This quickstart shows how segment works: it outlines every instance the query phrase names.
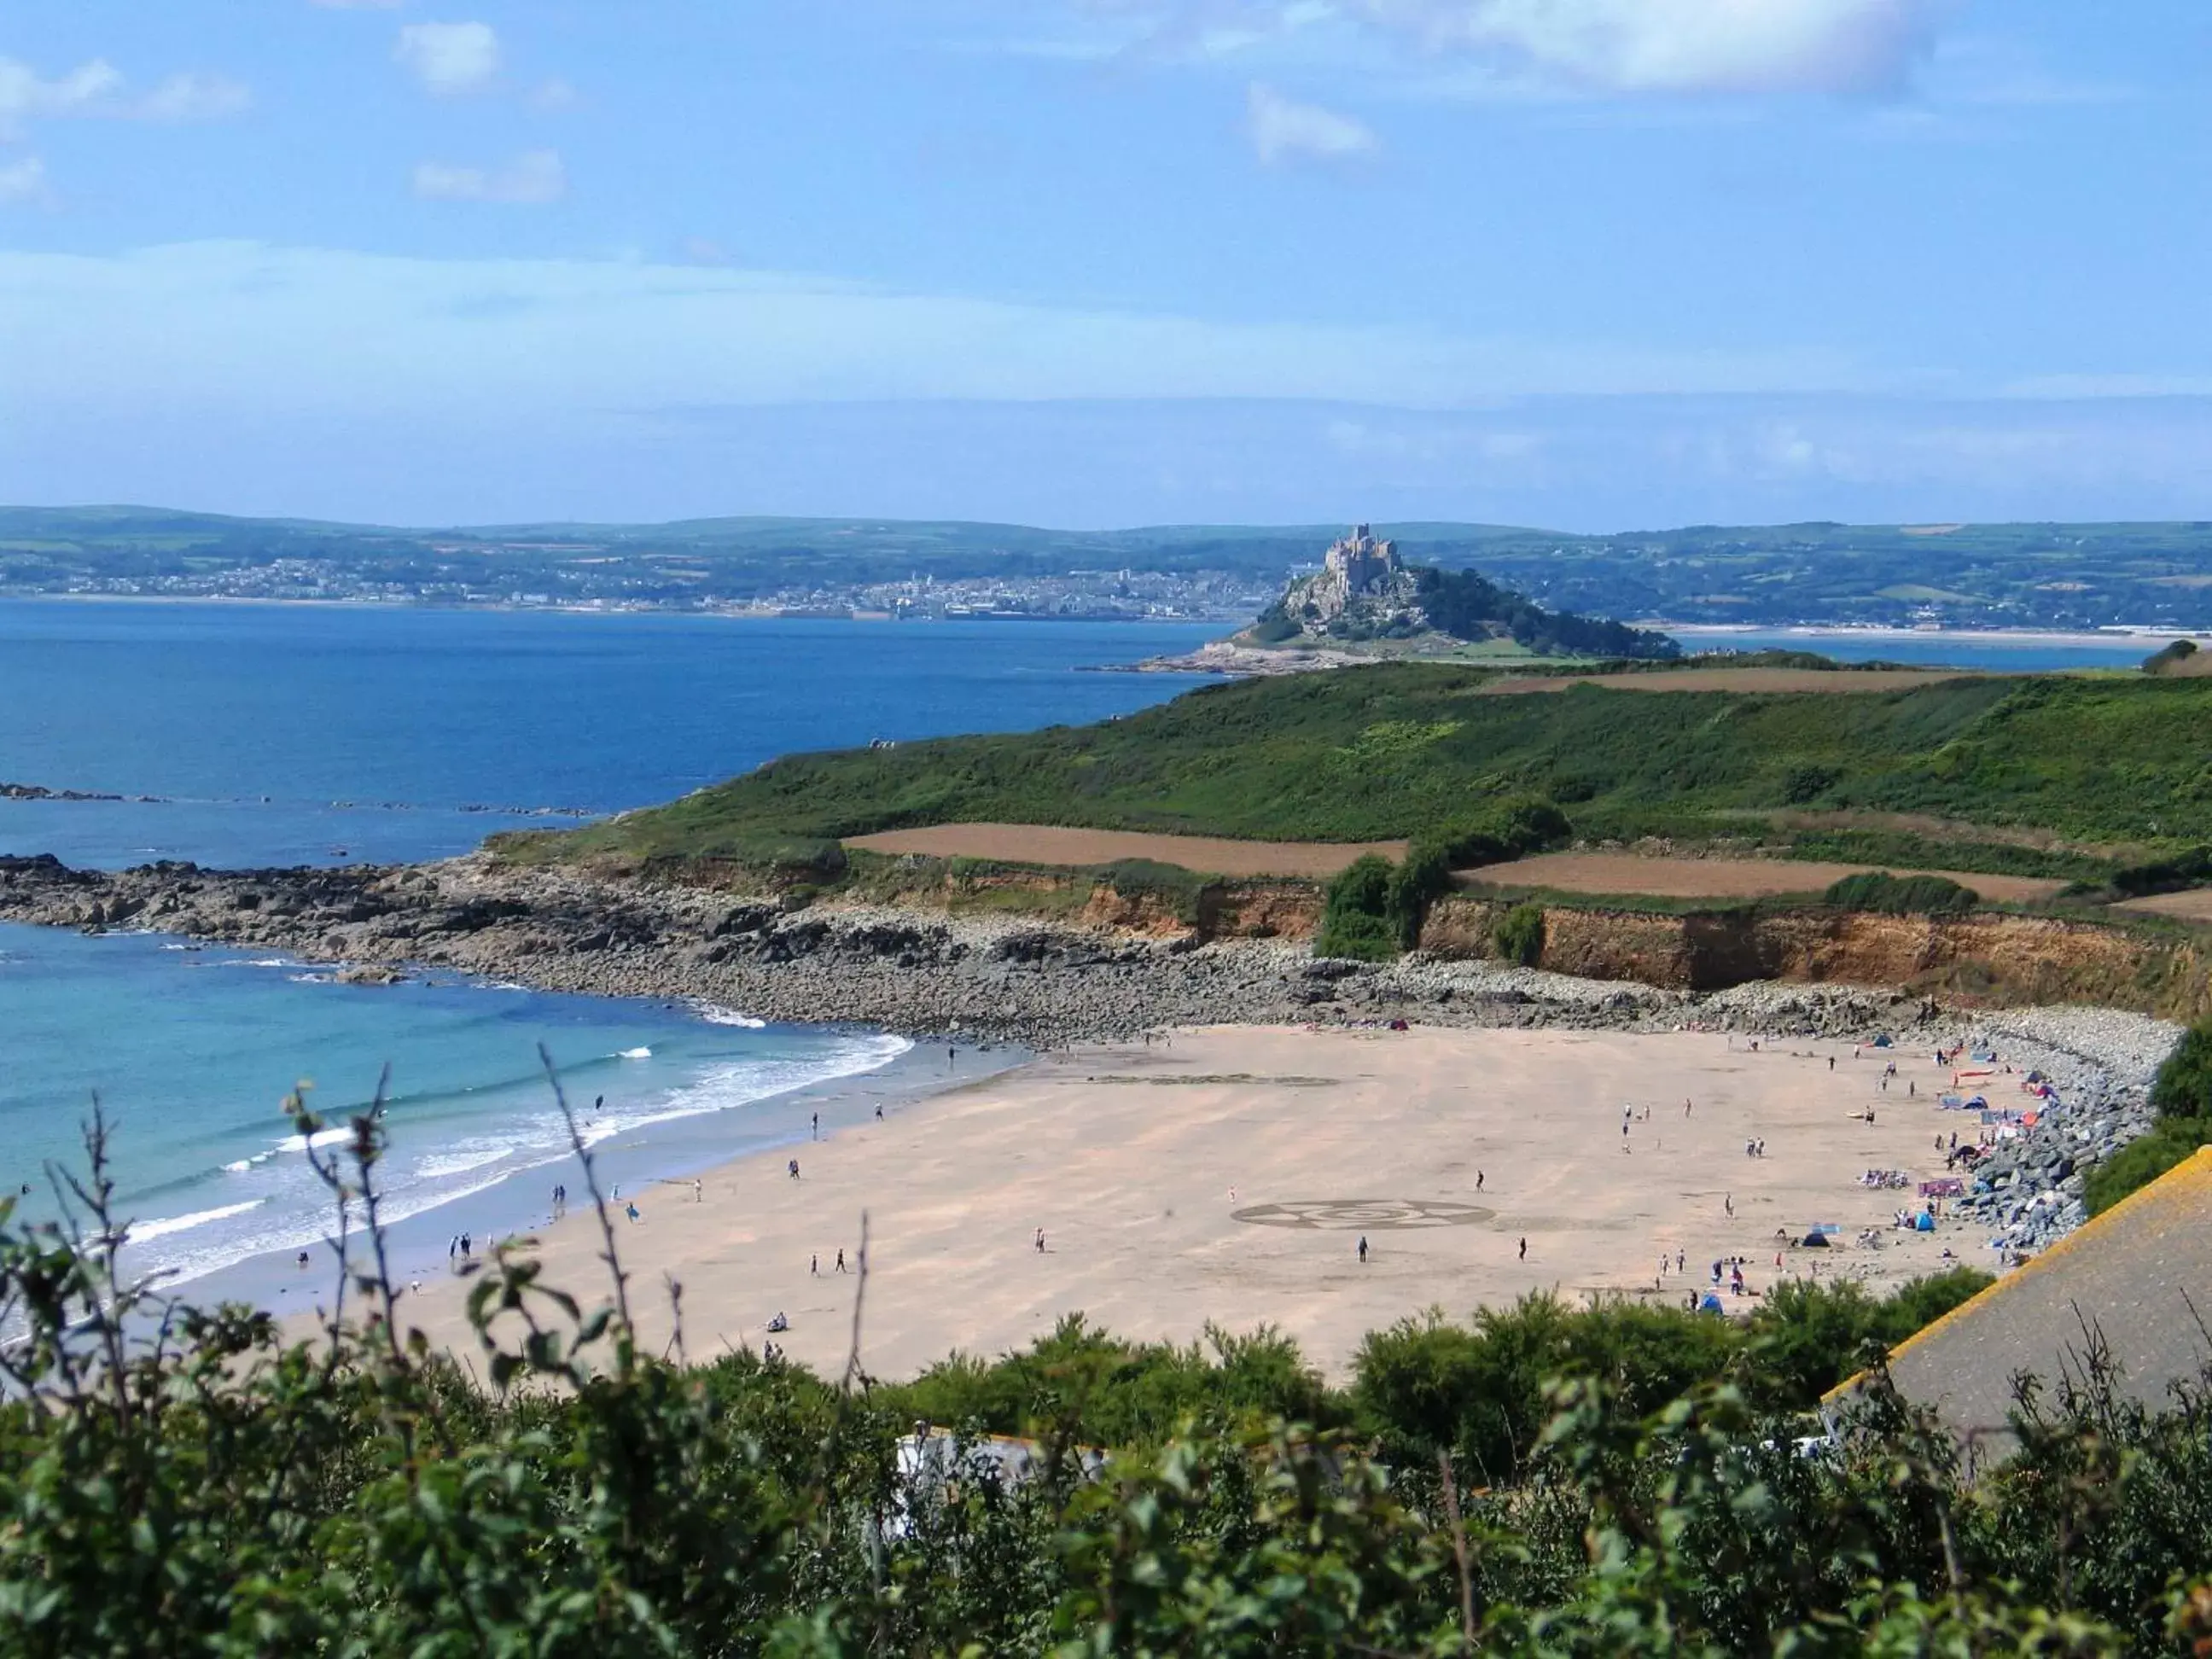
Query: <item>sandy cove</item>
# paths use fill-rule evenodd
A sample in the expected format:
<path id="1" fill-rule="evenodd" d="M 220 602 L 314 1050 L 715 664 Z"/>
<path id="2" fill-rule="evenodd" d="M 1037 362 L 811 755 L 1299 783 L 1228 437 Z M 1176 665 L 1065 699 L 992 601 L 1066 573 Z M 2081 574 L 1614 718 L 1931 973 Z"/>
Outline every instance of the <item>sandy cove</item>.
<path id="1" fill-rule="evenodd" d="M 1940 1174 L 1935 1134 L 1978 1127 L 1934 1098 L 1948 1077 L 1926 1053 L 1855 1055 L 1851 1043 L 1686 1033 L 1213 1027 L 1144 1043 L 1083 1046 L 797 1149 L 801 1178 L 790 1179 L 783 1152 L 744 1158 L 708 1173 L 698 1200 L 688 1180 L 623 1193 L 615 1219 L 643 1340 L 659 1351 L 672 1331 L 664 1277 L 680 1282 L 689 1352 L 760 1346 L 771 1315 L 789 1316 L 781 1344 L 791 1357 L 833 1375 L 846 1363 L 858 1277 L 835 1270 L 837 1251 L 857 1261 L 863 1212 L 871 1237 L 861 1360 L 871 1375 L 903 1378 L 956 1349 L 988 1356 L 1025 1344 L 1075 1310 L 1127 1338 L 1194 1340 L 1212 1321 L 1233 1331 L 1276 1324 L 1333 1378 L 1346 1376 L 1364 1333 L 1433 1307 L 1457 1318 L 1535 1289 L 1681 1297 L 1707 1283 L 1715 1257 L 1742 1255 L 1754 1291 L 1776 1280 L 1777 1230 L 1839 1223 L 1843 1249 L 1784 1250 L 1783 1273 L 1846 1274 L 1882 1285 L 1942 1267 L 1942 1249 L 1988 1267 L 1983 1237 L 1957 1223 L 1921 1236 L 1887 1231 L 1906 1194 L 1859 1186 L 1868 1167 Z M 597 1219 L 574 1202 L 538 1236 L 547 1279 L 591 1304 L 605 1294 Z M 402 1304 L 404 1320 L 456 1354 L 477 1352 L 463 1311 L 469 1279 L 434 1273 Z M 1866 1226 L 1884 1229 L 1878 1251 L 1851 1243 Z M 1881 1070 L 1893 1057 L 1899 1073 L 1882 1092 Z M 1687 1271 L 1657 1271 L 1680 1250 Z"/>

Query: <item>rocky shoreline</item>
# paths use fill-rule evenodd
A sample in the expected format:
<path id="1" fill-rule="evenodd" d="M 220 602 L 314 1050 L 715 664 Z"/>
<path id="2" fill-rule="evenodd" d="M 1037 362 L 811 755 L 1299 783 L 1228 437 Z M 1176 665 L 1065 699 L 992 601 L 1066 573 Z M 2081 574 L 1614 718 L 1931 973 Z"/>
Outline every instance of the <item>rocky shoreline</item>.
<path id="1" fill-rule="evenodd" d="M 703 1000 L 780 1022 L 868 1024 L 925 1038 L 957 1032 L 1047 1048 L 1183 1024 L 1407 1021 L 1455 1026 L 1557 1026 L 1624 1030 L 1701 1029 L 1865 1042 L 1881 1033 L 1915 1050 L 1967 1038 L 2052 1079 L 2063 1103 L 1987 1161 L 1959 1206 L 1985 1222 L 2007 1248 L 2032 1251 L 2080 1223 L 2085 1170 L 2148 1126 L 2148 1085 L 2180 1028 L 2142 1015 L 2087 1007 L 1960 1012 L 1899 991 L 1761 981 L 1704 994 L 1415 953 L 1384 966 L 1314 958 L 1304 945 L 1278 939 L 1166 938 L 917 909 L 823 903 L 795 909 L 771 898 L 502 865 L 481 854 L 427 866 L 221 872 L 170 863 L 119 872 L 73 871 L 51 858 L 0 858 L 0 921 L 89 929 L 131 928 L 276 951 L 335 966 L 351 982 L 374 984 L 427 966 L 574 993 Z"/>

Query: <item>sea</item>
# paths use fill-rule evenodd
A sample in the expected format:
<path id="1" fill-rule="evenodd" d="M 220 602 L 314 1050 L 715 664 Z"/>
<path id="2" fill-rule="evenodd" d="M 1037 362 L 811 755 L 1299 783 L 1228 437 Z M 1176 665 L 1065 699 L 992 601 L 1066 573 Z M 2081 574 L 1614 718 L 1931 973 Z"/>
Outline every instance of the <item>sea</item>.
<path id="1" fill-rule="evenodd" d="M 1093 721 L 1167 699 L 1205 677 L 1086 672 L 1195 647 L 1219 625 L 1000 622 L 902 623 L 346 606 L 0 600 L 0 781 L 123 799 L 0 800 L 0 851 L 110 868 L 171 858 L 223 868 L 424 860 L 465 853 L 497 829 L 562 825 L 676 796 L 787 753 L 955 733 Z M 382 1096 L 390 1153 L 380 1171 L 402 1273 L 439 1267 L 456 1234 L 487 1240 L 543 1221 L 556 1181 L 579 1192 L 566 1125 L 539 1060 L 550 1055 L 605 1179 L 647 1206 L 697 1172 L 747 1151 L 792 1146 L 1025 1057 L 1006 1048 L 915 1050 L 903 1037 L 868 1029 L 768 1024 L 736 1008 L 548 994 L 437 973 L 386 988 L 339 984 L 322 965 L 147 933 L 81 934 L 0 924 L 0 1188 L 32 1218 L 58 1214 L 58 1172 L 83 1172 L 82 1133 L 98 1102 L 131 1273 L 162 1275 L 198 1299 L 234 1297 L 282 1309 L 329 1281 L 293 1267 L 301 1249 L 318 1261 L 336 1214 L 316 1168 L 343 1129 L 310 1146 L 285 1114 L 295 1092 L 334 1127 Z"/>
<path id="2" fill-rule="evenodd" d="M 1717 626 L 1678 629 L 1674 635 L 1687 652 L 1788 650 L 1812 652 L 1845 662 L 1887 661 L 1910 665 L 2017 672 L 2134 668 L 2173 638 L 2195 637 L 2185 634 L 2013 632 L 1819 628 L 1746 628 Z"/>

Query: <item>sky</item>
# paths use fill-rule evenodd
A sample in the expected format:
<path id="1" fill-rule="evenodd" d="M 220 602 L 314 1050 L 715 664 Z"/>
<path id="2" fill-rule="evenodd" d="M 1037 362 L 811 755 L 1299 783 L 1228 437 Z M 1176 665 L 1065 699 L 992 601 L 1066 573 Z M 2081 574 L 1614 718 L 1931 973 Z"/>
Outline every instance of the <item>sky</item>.
<path id="1" fill-rule="evenodd" d="M 1454 519 L 1596 531 L 1736 521 L 2212 518 L 2212 9 L 2192 0 L 53 0 L 0 10 L 0 501 L 126 502 L 407 524 L 782 514 L 988 519 L 1062 526 Z"/>

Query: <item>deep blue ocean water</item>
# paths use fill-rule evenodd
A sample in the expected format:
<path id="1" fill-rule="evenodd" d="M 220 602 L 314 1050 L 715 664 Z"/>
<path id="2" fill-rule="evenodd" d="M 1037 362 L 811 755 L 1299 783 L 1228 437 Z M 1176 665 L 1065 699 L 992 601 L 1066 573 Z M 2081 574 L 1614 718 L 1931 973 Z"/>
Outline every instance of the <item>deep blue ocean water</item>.
<path id="1" fill-rule="evenodd" d="M 0 602 L 0 781 L 166 799 L 123 802 L 0 802 L 0 849 L 106 866 L 177 857 L 218 866 L 431 858 L 466 851 L 495 828 L 574 820 L 524 816 L 549 806 L 611 811 L 666 799 L 787 752 L 896 738 L 1086 721 L 1156 703 L 1195 680 L 1080 671 L 1192 646 L 1218 629 L 1111 624 L 883 624 L 281 606 Z M 135 1263 L 272 1297 L 270 1267 L 326 1230 L 327 1206 L 279 1108 L 295 1083 L 333 1120 L 365 1103 L 391 1062 L 389 1187 L 410 1249 L 427 1264 L 464 1227 L 486 1237 L 533 1219 L 565 1156 L 566 1137 L 537 1064 L 542 1042 L 562 1070 L 611 1179 L 646 1184 L 808 1134 L 817 1109 L 826 1132 L 947 1075 L 941 1054 L 922 1067 L 901 1039 L 860 1030 L 758 1025 L 740 1011 L 551 994 L 438 976 L 386 988 L 343 986 L 305 963 L 146 935 L 101 936 L 0 926 L 0 1179 L 35 1213 L 52 1212 L 45 1165 L 74 1158 L 77 1128 L 95 1090 L 115 1124 L 116 1171 Z M 1008 1057 L 963 1053 L 959 1076 Z"/>

